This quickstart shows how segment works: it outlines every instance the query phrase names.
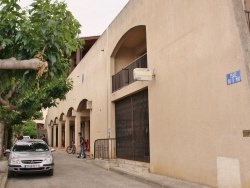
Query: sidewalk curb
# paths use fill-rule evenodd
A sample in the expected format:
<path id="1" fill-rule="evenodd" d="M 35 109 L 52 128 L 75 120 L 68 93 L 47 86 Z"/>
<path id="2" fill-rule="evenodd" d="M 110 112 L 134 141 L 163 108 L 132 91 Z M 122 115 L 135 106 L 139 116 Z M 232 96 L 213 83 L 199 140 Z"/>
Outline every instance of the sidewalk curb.
<path id="1" fill-rule="evenodd" d="M 5 188 L 7 180 L 7 171 L 6 171 L 2 179 L 0 186 L 0 188 Z"/>
<path id="2" fill-rule="evenodd" d="M 0 160 L 0 169 L 1 167 L 0 174 L 0 188 L 5 188 L 7 182 L 8 176 L 8 172 L 7 157 L 5 156 L 3 157 L 1 157 Z"/>
<path id="3" fill-rule="evenodd" d="M 119 170 L 111 168 L 109 170 L 125 176 L 131 179 L 147 184 L 155 187 L 170 188 L 175 188 L 171 186 L 171 187 L 160 183 L 156 181 L 149 180 L 148 178 L 142 177 L 132 174 Z"/>

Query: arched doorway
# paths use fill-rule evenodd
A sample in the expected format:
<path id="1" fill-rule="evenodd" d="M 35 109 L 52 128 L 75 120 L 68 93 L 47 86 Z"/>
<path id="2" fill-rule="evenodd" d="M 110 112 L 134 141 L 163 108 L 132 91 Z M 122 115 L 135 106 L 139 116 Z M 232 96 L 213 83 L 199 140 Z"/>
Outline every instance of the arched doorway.
<path id="1" fill-rule="evenodd" d="M 90 111 L 92 108 L 92 101 L 88 101 L 87 99 L 83 99 L 79 104 L 77 108 L 77 112 L 80 113 L 81 117 L 80 127 L 80 131 L 82 134 L 85 140 L 85 151 L 88 152 L 90 151 L 90 141 L 91 143 L 90 136 Z"/>
<path id="2" fill-rule="evenodd" d="M 146 162 L 150 162 L 149 127 L 148 100 L 148 89 L 146 88 L 142 91 L 133 91 L 115 102 L 115 119 L 116 141 L 116 145 L 117 157 L 119 158 L 132 160 Z M 147 53 L 146 30 L 146 26 L 140 25 L 130 29 L 128 32 L 127 31 L 118 43 L 112 55 L 114 66 L 112 80 L 112 93 L 122 89 L 131 84 L 135 81 L 133 77 L 133 70 L 136 68 L 147 68 Z"/>

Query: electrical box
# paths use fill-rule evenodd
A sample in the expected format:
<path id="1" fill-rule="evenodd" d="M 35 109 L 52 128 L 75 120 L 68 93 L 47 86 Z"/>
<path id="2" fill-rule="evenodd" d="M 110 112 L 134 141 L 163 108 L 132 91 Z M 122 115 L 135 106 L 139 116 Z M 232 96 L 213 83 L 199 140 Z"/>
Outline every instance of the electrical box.
<path id="1" fill-rule="evenodd" d="M 146 68 L 135 68 L 133 71 L 134 80 L 139 81 L 149 81 L 153 79 L 154 75 L 153 71 Z"/>

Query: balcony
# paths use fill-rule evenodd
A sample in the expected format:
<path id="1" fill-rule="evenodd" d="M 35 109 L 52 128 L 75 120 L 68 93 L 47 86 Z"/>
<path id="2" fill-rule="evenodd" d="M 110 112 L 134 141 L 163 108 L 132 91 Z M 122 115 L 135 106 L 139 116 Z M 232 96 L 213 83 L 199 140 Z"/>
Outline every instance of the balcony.
<path id="1" fill-rule="evenodd" d="M 144 54 L 130 64 L 114 75 L 112 77 L 112 92 L 114 92 L 122 88 L 123 87 L 128 85 L 134 82 L 135 81 L 133 77 L 133 70 L 136 68 L 147 68 L 147 53 Z"/>

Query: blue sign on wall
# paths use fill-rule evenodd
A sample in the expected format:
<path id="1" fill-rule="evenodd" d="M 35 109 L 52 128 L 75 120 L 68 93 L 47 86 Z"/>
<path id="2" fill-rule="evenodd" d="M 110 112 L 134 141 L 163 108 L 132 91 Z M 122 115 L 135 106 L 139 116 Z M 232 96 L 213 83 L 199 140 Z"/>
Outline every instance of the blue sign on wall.
<path id="1" fill-rule="evenodd" d="M 233 84 L 241 81 L 241 77 L 240 70 L 239 70 L 237 71 L 236 71 L 232 73 L 227 74 L 226 77 L 227 81 L 227 85 Z"/>

